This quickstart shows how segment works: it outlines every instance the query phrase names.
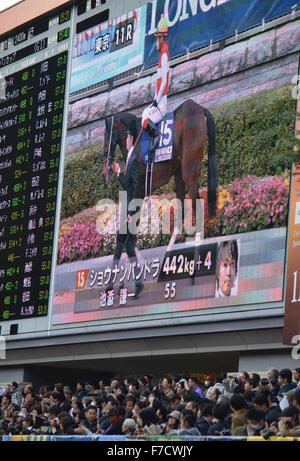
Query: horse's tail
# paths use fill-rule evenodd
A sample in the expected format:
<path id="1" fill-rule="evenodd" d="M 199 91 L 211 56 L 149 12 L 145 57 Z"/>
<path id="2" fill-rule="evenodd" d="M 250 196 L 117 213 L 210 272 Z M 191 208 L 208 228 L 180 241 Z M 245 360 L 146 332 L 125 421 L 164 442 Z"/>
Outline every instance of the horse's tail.
<path id="1" fill-rule="evenodd" d="M 216 131 L 214 119 L 212 115 L 209 110 L 204 108 L 204 113 L 206 117 L 207 122 L 208 140 L 208 202 L 209 212 L 210 216 L 215 216 L 216 212 L 216 192 L 217 184 L 216 161 L 216 151 L 215 147 L 216 141 Z"/>

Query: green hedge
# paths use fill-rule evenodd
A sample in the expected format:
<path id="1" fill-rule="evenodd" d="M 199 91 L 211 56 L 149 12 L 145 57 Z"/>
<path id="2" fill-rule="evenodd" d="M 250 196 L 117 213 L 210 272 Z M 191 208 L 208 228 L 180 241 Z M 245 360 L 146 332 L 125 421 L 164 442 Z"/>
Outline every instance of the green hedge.
<path id="1" fill-rule="evenodd" d="M 221 105 L 211 110 L 216 122 L 216 140 L 218 184 L 222 186 L 230 183 L 236 178 L 249 174 L 259 177 L 280 174 L 289 166 L 282 159 L 278 160 L 278 154 L 284 141 L 281 137 L 282 133 L 293 134 L 296 108 L 295 103 L 291 96 L 291 85 L 279 89 L 266 91 Z M 110 180 L 108 184 L 104 184 L 102 175 L 103 159 L 103 143 L 95 143 L 77 149 L 67 157 L 65 165 L 62 207 L 62 218 L 67 218 L 95 205 L 101 198 L 110 198 L 118 201 L 119 184 L 115 179 Z M 207 162 L 205 157 L 200 173 L 199 184 L 202 188 L 207 186 Z M 173 182 L 159 189 L 158 193 L 168 193 Z M 116 152 L 116 160 L 120 157 L 120 152 Z"/>
<path id="2" fill-rule="evenodd" d="M 285 148 L 285 141 L 282 135 L 287 134 L 293 135 L 294 131 L 296 108 L 295 100 L 291 96 L 292 86 L 286 86 L 279 89 L 265 91 L 224 104 L 211 110 L 215 120 L 216 128 L 216 141 L 218 184 L 225 185 L 244 175 L 249 174 L 259 177 L 282 174 L 290 165 L 279 156 L 281 150 Z M 201 170 L 199 184 L 204 188 L 207 184 L 207 164 L 205 159 Z"/>
<path id="3" fill-rule="evenodd" d="M 66 218 L 70 217 L 86 209 L 95 206 L 100 199 L 109 198 L 118 201 L 119 186 L 117 181 L 111 179 L 106 185 L 102 174 L 103 162 L 103 148 L 103 143 L 99 142 L 95 144 L 90 144 L 77 149 L 67 157 L 65 164 L 63 190 L 61 217 Z M 119 153 L 116 149 L 116 162 L 119 157 Z"/>

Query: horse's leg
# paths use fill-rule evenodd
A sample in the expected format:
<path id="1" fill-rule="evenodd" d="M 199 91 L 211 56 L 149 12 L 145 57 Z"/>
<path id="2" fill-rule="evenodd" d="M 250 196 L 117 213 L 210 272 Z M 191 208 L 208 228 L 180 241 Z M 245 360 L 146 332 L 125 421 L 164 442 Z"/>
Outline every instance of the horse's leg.
<path id="1" fill-rule="evenodd" d="M 178 118 L 182 120 L 181 140 L 182 138 L 181 161 L 183 179 L 186 185 L 190 198 L 192 201 L 192 208 L 195 222 L 197 223 L 197 199 L 199 199 L 198 187 L 198 182 L 200 173 L 201 165 L 204 153 L 207 134 L 207 124 L 203 108 L 189 101 L 188 101 L 183 111 L 183 114 Z M 197 228 L 195 232 L 199 232 Z"/>
<path id="2" fill-rule="evenodd" d="M 185 184 L 183 178 L 182 172 L 181 165 L 179 165 L 177 171 L 176 169 L 175 177 L 176 197 L 180 200 L 182 211 L 182 222 L 178 223 L 178 227 L 180 223 L 180 234 L 184 234 L 184 225 L 183 227 L 185 217 L 184 213 L 185 211 L 184 207 L 185 193 L 186 193 L 185 188 Z"/>
<path id="3" fill-rule="evenodd" d="M 182 169 L 183 179 L 186 185 L 189 196 L 192 202 L 192 207 L 194 222 L 192 222 L 192 232 L 195 232 L 195 247 L 194 256 L 195 270 L 191 280 L 192 284 L 194 284 L 194 280 L 196 268 L 196 263 L 199 258 L 201 240 L 204 238 L 204 222 L 203 201 L 197 204 L 197 198 L 199 201 L 199 190 L 198 179 L 200 174 L 200 170 L 205 148 L 205 141 L 207 133 L 206 120 L 203 111 L 201 110 L 195 113 L 191 116 L 186 116 L 182 136 L 183 140 L 182 161 Z"/>
<path id="4" fill-rule="evenodd" d="M 185 185 L 182 174 L 181 165 L 179 165 L 176 171 L 175 176 L 176 195 L 177 199 L 179 199 L 181 203 L 182 214 L 178 214 L 177 218 L 182 216 L 183 217 L 184 208 L 185 190 Z M 183 233 L 183 229 L 182 222 L 174 222 L 174 230 L 167 248 L 167 251 L 171 251 L 176 240 L 177 236 Z"/>
<path id="5" fill-rule="evenodd" d="M 135 253 L 138 264 L 142 265 L 144 260 L 143 259 L 142 255 L 137 246 L 135 246 Z M 141 213 L 141 209 L 139 206 L 137 209 L 138 214 L 139 213 Z M 137 222 L 137 226 L 139 226 L 140 222 L 140 217 Z M 142 195 L 140 195 L 139 198 L 142 198 Z"/>
<path id="6" fill-rule="evenodd" d="M 191 212 L 192 218 L 192 231 L 195 232 L 195 236 L 196 242 L 204 238 L 204 201 L 200 199 L 198 189 L 198 183 L 192 183 L 187 186 L 188 191 L 190 198 L 192 201 L 192 208 Z"/>

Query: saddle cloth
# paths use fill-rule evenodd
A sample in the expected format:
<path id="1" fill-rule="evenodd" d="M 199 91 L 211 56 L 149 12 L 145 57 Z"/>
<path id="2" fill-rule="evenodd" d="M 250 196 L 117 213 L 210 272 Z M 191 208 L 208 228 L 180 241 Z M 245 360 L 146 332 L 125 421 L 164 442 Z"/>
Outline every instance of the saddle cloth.
<path id="1" fill-rule="evenodd" d="M 174 112 L 169 112 L 166 116 L 158 125 L 158 128 L 161 134 L 159 144 L 152 159 L 152 163 L 160 162 L 172 159 L 173 153 L 173 138 L 174 116 Z M 150 139 L 148 134 L 146 130 L 143 130 L 141 141 L 141 152 L 144 163 L 147 164 L 150 145 Z"/>

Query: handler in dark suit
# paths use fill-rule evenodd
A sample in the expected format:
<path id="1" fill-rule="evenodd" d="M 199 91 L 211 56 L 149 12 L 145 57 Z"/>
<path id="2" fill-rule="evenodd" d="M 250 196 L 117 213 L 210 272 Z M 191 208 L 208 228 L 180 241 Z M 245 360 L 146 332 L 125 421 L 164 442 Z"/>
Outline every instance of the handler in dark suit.
<path id="1" fill-rule="evenodd" d="M 124 247 L 126 248 L 126 252 L 131 262 L 136 262 L 135 245 L 136 247 L 136 235 L 131 233 L 128 224 L 130 223 L 131 217 L 136 211 L 128 211 L 128 207 L 131 201 L 138 198 L 139 182 L 139 167 L 137 155 L 134 149 L 134 145 L 137 135 L 135 127 L 130 127 L 127 132 L 126 145 L 128 152 L 126 162 L 126 167 L 124 172 L 121 172 L 120 167 L 117 163 L 113 165 L 113 170 L 117 175 L 123 190 L 127 192 L 127 202 L 126 206 L 127 222 L 127 233 L 122 233 L 118 232 L 115 252 L 113 260 L 114 264 L 118 264 Z M 136 281 L 135 297 L 137 297 L 143 289 L 144 286 L 141 280 Z M 122 203 L 122 207 L 126 204 Z M 124 212 L 121 213 L 124 217 Z"/>

